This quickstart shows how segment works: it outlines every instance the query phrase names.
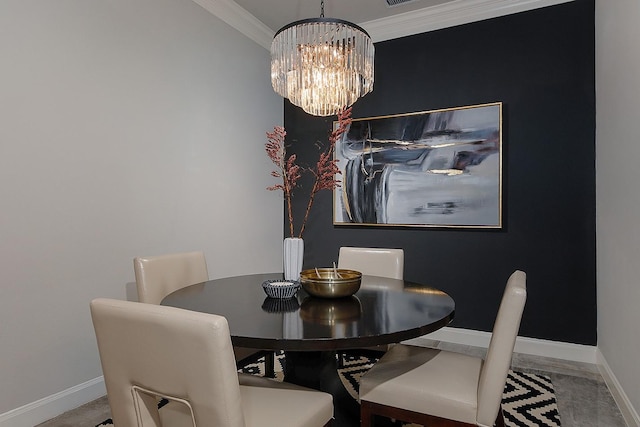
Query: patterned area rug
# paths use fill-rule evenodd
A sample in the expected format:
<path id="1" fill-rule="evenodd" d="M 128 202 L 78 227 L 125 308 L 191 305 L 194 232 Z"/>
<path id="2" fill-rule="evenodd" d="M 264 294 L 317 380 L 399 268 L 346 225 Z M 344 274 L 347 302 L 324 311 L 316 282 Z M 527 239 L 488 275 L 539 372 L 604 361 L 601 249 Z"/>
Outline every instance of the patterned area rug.
<path id="1" fill-rule="evenodd" d="M 542 426 L 557 427 L 561 425 L 553 386 L 549 377 L 545 376 L 514 371 L 510 371 L 508 376 L 503 395 L 502 405 L 506 427 L 538 427 Z M 377 360 L 376 358 L 346 353 L 338 356 L 342 358 L 342 366 L 339 370 L 339 376 L 345 388 L 353 398 L 357 400 L 360 378 Z M 264 376 L 265 372 L 265 360 L 263 356 L 254 362 L 245 364 L 239 371 L 243 373 Z M 281 382 L 284 376 L 283 371 L 286 362 L 283 351 L 276 356 L 275 378 Z M 110 419 L 95 427 L 113 425 Z M 414 425 L 406 425 L 405 427 L 418 427 Z"/>

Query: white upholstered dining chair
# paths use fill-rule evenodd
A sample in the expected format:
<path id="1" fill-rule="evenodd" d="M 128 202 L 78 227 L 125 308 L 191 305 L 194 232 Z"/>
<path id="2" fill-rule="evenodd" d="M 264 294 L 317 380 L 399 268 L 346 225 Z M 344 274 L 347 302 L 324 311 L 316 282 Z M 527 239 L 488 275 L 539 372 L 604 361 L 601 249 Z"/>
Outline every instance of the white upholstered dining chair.
<path id="1" fill-rule="evenodd" d="M 403 249 L 380 248 L 356 247 L 339 247 L 338 268 L 355 270 L 360 272 L 364 275 L 376 276 L 394 279 L 403 279 L 404 265 L 404 253 Z M 380 346 L 367 347 L 366 350 L 386 351 L 388 347 L 387 345 L 378 345 Z M 402 283 L 395 283 L 385 284 L 385 286 L 402 286 Z M 342 366 L 342 360 L 339 360 L 339 366 Z"/>
<path id="2" fill-rule="evenodd" d="M 404 265 L 404 251 L 400 249 L 376 248 L 354 247 L 341 247 L 339 251 L 338 264 L 338 268 L 350 269 L 358 271 L 365 275 L 377 276 L 395 279 L 403 279 Z"/>
<path id="3" fill-rule="evenodd" d="M 173 292 L 187 286 L 204 282 L 209 280 L 208 271 L 205 257 L 203 251 L 191 251 L 193 252 L 178 253 L 134 258 L 134 270 L 139 302 L 154 304 L 160 304 L 164 297 Z M 235 360 L 240 361 L 252 355 L 257 354 L 260 350 L 234 346 Z M 267 376 L 273 376 L 274 362 L 273 352 L 265 352 L 267 372 Z"/>
<path id="4" fill-rule="evenodd" d="M 155 256 L 134 258 L 134 270 L 139 301 L 144 303 L 159 304 L 165 296 L 181 288 L 209 280 L 207 265 L 204 253 L 199 251 L 178 253 Z"/>
<path id="5" fill-rule="evenodd" d="M 249 384 L 239 384 L 227 321 L 221 316 L 157 305 L 109 299 L 94 299 L 90 305 L 106 387 L 114 425 L 120 427 L 207 427 L 211 426 L 226 427 L 319 427 L 330 425 L 333 415 L 332 395 L 325 393 L 264 378 L 255 377 Z M 162 397 L 170 402 L 158 411 L 158 401 Z"/>
<path id="6" fill-rule="evenodd" d="M 373 414 L 432 427 L 467 426 L 505 426 L 501 408 L 501 400 L 526 299 L 526 274 L 521 271 L 515 271 L 508 280 L 498 312 L 485 360 L 453 352 L 398 344 L 392 347 L 361 379 L 359 394 L 361 403 L 361 426 L 371 427 Z"/>

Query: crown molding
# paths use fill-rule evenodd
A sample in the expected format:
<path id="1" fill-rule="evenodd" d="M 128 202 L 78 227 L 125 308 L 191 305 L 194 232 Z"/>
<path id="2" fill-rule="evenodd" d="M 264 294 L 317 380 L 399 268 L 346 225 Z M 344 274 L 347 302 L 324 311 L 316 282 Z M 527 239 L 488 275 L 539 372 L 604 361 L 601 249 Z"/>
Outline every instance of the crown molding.
<path id="1" fill-rule="evenodd" d="M 217 17 L 266 49 L 270 50 L 275 31 L 272 30 L 235 2 L 231 0 L 192 0 L 196 3 L 212 14 Z"/>
<path id="2" fill-rule="evenodd" d="M 386 18 L 366 22 L 358 24 L 368 31 L 374 42 L 383 41 L 436 30 L 507 15 L 569 2 L 574 0 L 454 0 L 454 1 L 410 12 L 403 13 Z"/>
<path id="3" fill-rule="evenodd" d="M 383 41 L 473 22 L 569 2 L 574 0 L 454 0 L 447 3 L 358 24 L 370 34 L 374 42 Z M 270 51 L 271 41 L 276 33 L 232 0 L 192 0 L 202 7 L 251 39 L 266 49 Z"/>

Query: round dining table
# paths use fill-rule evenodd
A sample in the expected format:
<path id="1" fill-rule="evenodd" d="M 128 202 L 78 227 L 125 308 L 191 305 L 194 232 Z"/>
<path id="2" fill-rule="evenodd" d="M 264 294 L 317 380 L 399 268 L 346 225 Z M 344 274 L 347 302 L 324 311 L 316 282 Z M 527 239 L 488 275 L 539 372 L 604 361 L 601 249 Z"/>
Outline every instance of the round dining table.
<path id="1" fill-rule="evenodd" d="M 283 279 L 282 273 L 267 273 L 221 278 L 185 287 L 166 296 L 160 304 L 196 311 L 220 315 L 227 319 L 233 346 L 285 351 L 284 377 L 285 381 L 329 392 L 334 396 L 335 427 L 359 425 L 359 405 L 346 391 L 337 373 L 340 364 L 338 356 L 342 351 L 395 343 L 425 335 L 449 324 L 454 318 L 455 304 L 452 298 L 444 292 L 430 286 L 402 280 L 363 275 L 360 289 L 353 296 L 329 299 L 310 296 L 301 288 L 292 299 L 276 299 L 268 297 L 262 289 L 262 283 L 267 280 Z"/>

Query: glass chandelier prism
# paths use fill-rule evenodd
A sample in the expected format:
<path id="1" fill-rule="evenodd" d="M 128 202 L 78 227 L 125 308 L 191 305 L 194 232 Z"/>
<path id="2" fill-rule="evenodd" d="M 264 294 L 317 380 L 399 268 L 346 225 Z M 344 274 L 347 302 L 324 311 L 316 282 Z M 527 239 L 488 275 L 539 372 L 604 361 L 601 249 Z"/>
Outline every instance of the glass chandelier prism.
<path id="1" fill-rule="evenodd" d="M 275 34 L 271 48 L 271 79 L 274 90 L 311 115 L 320 116 L 336 115 L 339 111 L 352 105 L 355 101 L 373 90 L 374 76 L 374 47 L 370 37 L 364 29 L 347 21 L 331 18 L 324 18 L 324 9 L 320 17 L 297 21 L 283 27 Z"/>

